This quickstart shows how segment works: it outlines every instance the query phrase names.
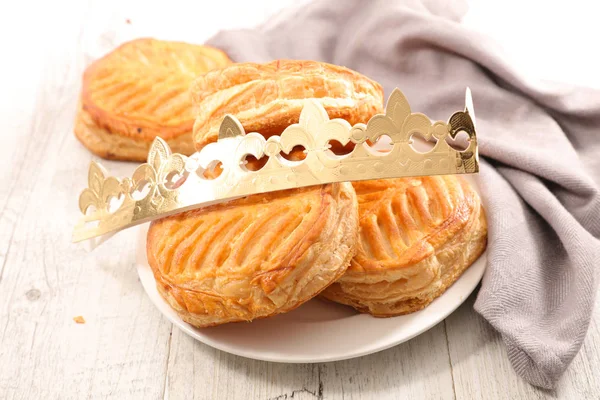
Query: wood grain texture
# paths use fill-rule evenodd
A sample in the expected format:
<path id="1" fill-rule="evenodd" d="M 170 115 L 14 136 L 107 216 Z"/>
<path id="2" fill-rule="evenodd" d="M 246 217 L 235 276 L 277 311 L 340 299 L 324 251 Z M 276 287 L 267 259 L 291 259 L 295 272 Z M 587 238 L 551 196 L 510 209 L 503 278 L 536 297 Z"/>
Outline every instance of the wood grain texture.
<path id="1" fill-rule="evenodd" d="M 115 240 L 113 245 L 93 254 L 86 253 L 82 247 L 70 244 L 72 224 L 77 216 L 77 186 L 86 180 L 85 166 L 92 159 L 88 152 L 73 139 L 72 124 L 84 62 L 80 39 L 86 9 L 84 5 L 70 9 L 74 23 L 35 43 L 21 43 L 26 50 L 30 46 L 37 51 L 20 51 L 22 68 L 32 75 L 25 76 L 16 71 L 2 86 L 11 90 L 2 96 L 0 127 L 2 138 L 13 138 L 13 146 L 2 151 L 11 162 L 5 164 L 1 180 L 0 210 L 0 252 L 2 271 L 0 275 L 0 399 L 16 399 L 161 398 L 164 391 L 164 379 L 171 325 L 158 314 L 142 291 L 134 267 L 133 236 L 125 234 Z M 76 324 L 72 318 L 80 314 L 85 318 L 86 324 Z M 41 31 L 51 28 L 41 22 Z M 24 40 L 30 37 L 23 33 Z"/>
<path id="2" fill-rule="evenodd" d="M 600 397 L 600 298 L 585 344 L 555 391 L 541 391 L 526 384 L 512 370 L 499 335 L 472 310 L 473 296 L 443 323 L 404 344 L 376 354 L 352 360 L 320 364 L 278 364 L 245 359 L 218 351 L 191 339 L 164 319 L 145 295 L 134 268 L 134 233 L 124 231 L 90 254 L 82 246 L 70 244 L 71 229 L 77 217 L 77 194 L 86 181 L 86 169 L 92 155 L 75 140 L 72 130 L 81 75 L 96 44 L 114 40 L 111 26 L 103 26 L 104 21 L 137 21 L 135 13 L 122 14 L 119 2 L 93 0 L 88 2 L 39 2 L 34 13 L 28 3 L 15 2 L 10 12 L 0 8 L 0 15 L 7 16 L 0 30 L 5 54 L 19 54 L 18 62 L 3 62 L 0 78 L 0 236 L 0 399 L 295 399 L 503 399 L 596 399 Z M 169 18 L 167 8 L 132 2 L 127 10 L 142 10 L 147 21 Z M 103 162 L 114 174 L 127 175 L 135 168 L 132 164 Z M 211 17 L 197 27 L 207 31 L 210 22 L 216 30 L 223 20 Z M 74 323 L 73 316 L 83 315 L 86 324 Z M 173 11 L 190 6 L 177 3 Z M 231 7 L 223 0 L 222 9 Z"/>
<path id="3" fill-rule="evenodd" d="M 177 329 L 173 332 L 168 368 L 168 387 L 169 399 L 186 399 L 192 397 L 198 399 L 375 399 L 421 398 L 454 399 L 451 374 L 443 323 L 428 332 L 406 343 L 383 352 L 355 359 L 337 362 L 313 364 L 281 364 L 246 359 L 219 351 L 197 342 Z"/>
<path id="4" fill-rule="evenodd" d="M 454 313 L 445 320 L 448 338 L 450 356 L 456 393 L 457 398 L 482 399 L 544 399 L 548 398 L 571 399 L 598 399 L 600 395 L 600 382 L 597 378 L 597 371 L 593 372 L 600 364 L 600 331 L 598 324 L 600 317 L 600 298 L 597 299 L 595 314 L 583 347 L 562 379 L 555 390 L 551 391 L 538 389 L 530 385 L 516 375 L 509 361 L 500 335 L 480 316 L 473 311 L 474 294 Z"/>

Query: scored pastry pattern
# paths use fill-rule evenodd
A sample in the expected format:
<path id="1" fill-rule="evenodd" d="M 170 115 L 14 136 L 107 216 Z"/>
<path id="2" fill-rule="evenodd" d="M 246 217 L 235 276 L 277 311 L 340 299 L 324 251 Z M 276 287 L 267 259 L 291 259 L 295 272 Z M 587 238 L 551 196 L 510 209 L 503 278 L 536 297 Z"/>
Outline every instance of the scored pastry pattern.
<path id="1" fill-rule="evenodd" d="M 351 125 L 343 119 L 330 120 L 324 106 L 313 100 L 306 100 L 299 122 L 286 128 L 280 136 L 273 136 L 268 139 L 256 132 L 246 133 L 237 119 L 229 115 L 225 116 L 220 127 L 218 141 L 207 145 L 199 152 L 189 157 L 179 154 L 172 154 L 168 145 L 161 138 L 156 138 L 148 155 L 148 162 L 139 166 L 130 178 L 119 179 L 108 175 L 101 165 L 92 162 L 89 170 L 88 187 L 80 194 L 79 207 L 84 215 L 74 229 L 73 241 L 77 242 L 121 230 L 145 222 L 196 208 L 253 194 L 337 182 L 430 175 L 475 173 L 479 170 L 475 120 L 470 93 L 467 88 L 465 110 L 454 113 L 447 123 L 439 121 L 432 123 L 425 114 L 412 113 L 408 102 L 400 90 L 395 89 L 388 100 L 385 114 L 374 115 L 366 124 Z M 338 155 L 329 150 L 330 141 L 337 141 L 343 145 L 351 142 L 356 145 L 348 154 Z M 266 164 L 259 170 L 251 171 L 246 168 L 245 158 L 249 156 L 257 158 L 268 157 Z M 419 137 L 436 142 L 433 148 L 425 152 L 415 150 L 413 139 Z M 303 146 L 306 158 L 299 161 L 289 161 L 282 154 L 289 154 L 296 146 Z M 468 138 L 465 150 L 456 150 L 449 142 L 455 140 L 459 132 L 465 132 Z M 389 149 L 377 149 L 377 142 L 384 134 L 392 140 Z M 218 177 L 205 172 L 214 170 L 218 164 L 223 170 Z"/>
<path id="2" fill-rule="evenodd" d="M 169 139 L 180 134 L 191 132 L 194 120 L 191 101 L 188 90 L 195 77 L 212 69 L 224 66 L 230 63 L 226 55 L 219 50 L 208 47 L 175 42 L 169 42 L 150 39 L 139 39 L 127 43 L 90 66 L 84 74 L 84 83 L 82 93 L 83 108 L 91 114 L 96 122 L 107 127 L 112 131 L 135 137 L 152 138 L 158 136 Z"/>
<path id="3" fill-rule="evenodd" d="M 360 234 L 357 253 L 346 273 L 337 281 L 326 289 L 321 295 L 330 300 L 351 306 L 362 312 L 366 312 L 379 317 L 387 317 L 416 311 L 424 307 L 440 295 L 480 256 L 486 245 L 486 220 L 477 192 L 462 178 L 450 176 L 432 176 L 360 182 L 353 183 L 359 203 Z"/>

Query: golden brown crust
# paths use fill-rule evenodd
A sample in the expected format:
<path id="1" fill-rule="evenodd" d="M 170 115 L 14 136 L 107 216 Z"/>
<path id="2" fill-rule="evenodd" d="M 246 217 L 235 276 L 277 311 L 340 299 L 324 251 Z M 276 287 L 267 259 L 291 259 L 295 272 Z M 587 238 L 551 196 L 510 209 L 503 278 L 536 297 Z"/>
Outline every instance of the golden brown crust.
<path id="1" fill-rule="evenodd" d="M 152 223 L 148 232 L 147 255 L 156 280 L 158 290 L 184 321 L 196 326 L 203 327 L 238 321 L 249 321 L 288 311 L 311 299 L 345 272 L 354 253 L 357 238 L 358 220 L 356 197 L 350 184 L 343 183 L 258 195 L 169 217 Z"/>
<path id="2" fill-rule="evenodd" d="M 190 141 L 194 120 L 189 89 L 190 83 L 198 76 L 214 68 L 222 67 L 232 63 L 222 51 L 210 47 L 177 42 L 162 41 L 153 39 L 138 39 L 126 43 L 92 64 L 84 71 L 81 98 L 81 107 L 93 124 L 86 124 L 89 131 L 98 131 L 107 135 L 96 134 L 94 140 L 81 141 L 87 146 L 92 142 L 96 145 L 89 150 L 103 157 L 108 153 L 114 154 L 113 158 L 139 161 L 139 155 L 129 159 L 129 153 L 137 153 L 136 147 L 146 147 L 157 136 L 169 141 Z M 192 146 L 180 146 L 188 151 L 184 154 L 191 154 Z M 80 128 L 77 137 L 81 139 L 85 135 Z"/>
<path id="3" fill-rule="evenodd" d="M 453 176 L 439 176 L 358 182 L 354 183 L 359 203 L 360 236 L 357 253 L 345 275 L 323 292 L 322 296 L 330 300 L 351 306 L 362 312 L 366 312 L 378 317 L 396 316 L 420 310 L 444 292 L 479 256 L 485 250 L 487 231 L 486 220 L 478 195 L 464 179 Z"/>
<path id="4" fill-rule="evenodd" d="M 221 69 L 212 71 L 198 78 L 194 83 L 191 90 L 197 117 L 194 127 L 194 140 L 198 151 L 207 144 L 216 141 L 221 120 L 225 114 L 235 115 L 241 123 L 246 132 L 258 132 L 267 137 L 281 133 L 289 125 L 298 122 L 304 99 L 312 98 L 318 100 L 326 109 L 330 118 L 342 118 L 353 124 L 367 121 L 374 115 L 383 111 L 383 89 L 378 83 L 350 69 L 330 64 L 312 61 L 278 60 L 266 64 L 244 63 L 235 64 Z"/>
<path id="5" fill-rule="evenodd" d="M 145 162 L 152 142 L 151 141 L 139 140 L 126 136 L 113 134 L 112 132 L 104 128 L 99 127 L 92 119 L 89 113 L 82 109 L 80 104 L 79 106 L 74 127 L 74 133 L 81 143 L 93 153 L 105 159 L 131 161 Z M 171 139 L 166 139 L 166 142 L 174 153 L 191 154 L 195 151 L 193 143 L 190 135 L 181 135 Z"/>

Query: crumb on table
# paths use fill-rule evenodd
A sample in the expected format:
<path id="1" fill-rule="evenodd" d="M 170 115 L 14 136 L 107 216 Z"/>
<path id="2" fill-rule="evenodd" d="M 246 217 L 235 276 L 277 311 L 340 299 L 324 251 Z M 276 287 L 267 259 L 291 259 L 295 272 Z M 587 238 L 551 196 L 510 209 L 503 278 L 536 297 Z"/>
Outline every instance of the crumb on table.
<path id="1" fill-rule="evenodd" d="M 82 316 L 77 316 L 72 319 L 78 324 L 85 324 L 86 321 L 85 320 Z"/>

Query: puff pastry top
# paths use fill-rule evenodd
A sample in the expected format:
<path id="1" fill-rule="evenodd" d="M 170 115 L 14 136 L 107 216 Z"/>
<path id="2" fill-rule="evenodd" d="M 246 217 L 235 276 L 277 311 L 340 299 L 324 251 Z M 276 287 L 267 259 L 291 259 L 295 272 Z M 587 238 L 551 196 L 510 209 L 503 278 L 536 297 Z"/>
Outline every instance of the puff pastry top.
<path id="1" fill-rule="evenodd" d="M 454 176 L 429 176 L 422 177 L 364 181 L 353 183 L 359 201 L 360 237 L 357 254 L 344 277 L 344 281 L 388 280 L 397 273 L 401 277 L 403 268 L 410 267 L 433 255 L 437 249 L 454 237 L 456 233 L 465 227 L 473 215 L 479 215 L 480 203 L 478 195 L 466 181 Z"/>
<path id="2" fill-rule="evenodd" d="M 388 317 L 417 311 L 425 307 L 451 285 L 479 256 L 485 249 L 487 232 L 485 216 L 477 193 L 464 179 L 454 176 L 438 176 L 434 177 L 407 178 L 359 182 L 353 183 L 359 200 L 360 235 L 357 254 L 345 275 L 325 290 L 322 295 L 327 299 L 351 306 L 362 312 L 367 312 L 378 317 Z"/>
<path id="3" fill-rule="evenodd" d="M 344 67 L 313 61 L 278 60 L 266 64 L 240 63 L 207 73 L 196 80 L 191 89 L 197 117 L 194 127 L 194 139 L 198 150 L 217 139 L 220 122 L 225 114 L 235 115 L 240 121 L 247 132 L 256 131 L 267 137 L 280 133 L 289 125 L 298 122 L 303 99 L 314 98 L 321 102 L 331 118 L 342 118 L 353 124 L 366 121 L 383 110 L 383 91 L 380 84 L 356 72 Z"/>
<path id="4" fill-rule="evenodd" d="M 353 255 L 357 238 L 358 218 L 356 198 L 350 183 L 342 183 L 256 195 L 234 201 L 180 214 L 153 222 L 148 232 L 147 253 L 149 263 L 153 270 L 159 290 L 183 319 L 197 326 L 206 326 L 233 321 L 250 320 L 286 311 L 299 305 L 311 298 L 344 273 Z"/>
<path id="5" fill-rule="evenodd" d="M 84 73 L 81 101 L 83 110 L 89 113 L 96 124 L 110 132 L 142 140 L 151 141 L 157 136 L 167 139 L 171 139 L 179 135 L 191 132 L 194 120 L 189 92 L 189 85 L 197 76 L 215 68 L 223 67 L 231 62 L 223 52 L 211 47 L 144 38 L 127 42 L 89 66 Z"/>

